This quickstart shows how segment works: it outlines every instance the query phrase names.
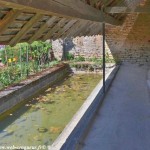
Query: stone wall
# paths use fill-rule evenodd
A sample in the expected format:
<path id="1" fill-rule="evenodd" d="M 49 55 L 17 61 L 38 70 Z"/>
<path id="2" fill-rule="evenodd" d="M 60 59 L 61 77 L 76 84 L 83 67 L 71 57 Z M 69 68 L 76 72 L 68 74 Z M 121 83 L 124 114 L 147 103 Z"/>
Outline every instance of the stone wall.
<path id="1" fill-rule="evenodd" d="M 138 14 L 138 13 L 133 13 L 127 15 L 122 26 L 118 27 L 107 25 L 106 28 L 106 36 L 107 43 L 113 56 L 116 58 L 121 60 L 121 61 L 134 63 L 141 64 L 149 64 L 150 62 L 150 14 L 148 13 L 142 13 Z M 134 9 L 140 4 L 142 8 L 144 6 L 149 7 L 150 3 L 148 0 L 133 0 L 135 1 L 127 0 L 129 1 L 124 1 L 125 5 L 126 5 L 134 12 Z"/>
<path id="2" fill-rule="evenodd" d="M 136 14 L 128 15 L 123 25 L 119 27 L 107 26 L 106 29 L 107 43 L 111 51 L 113 56 L 120 59 L 121 60 L 127 62 L 129 62 L 141 64 L 150 63 L 150 28 L 149 30 L 150 24 L 150 15 L 145 13 L 146 14 Z"/>
<path id="3" fill-rule="evenodd" d="M 60 39 L 55 41 L 53 41 L 52 45 L 54 52 L 55 56 L 57 59 L 61 59 L 63 54 L 63 47 L 66 53 L 67 52 L 72 53 L 75 57 L 82 56 L 86 58 L 94 58 L 101 57 L 102 55 L 102 36 L 100 35 L 95 35 L 97 36 L 85 37 L 77 37 L 73 39 L 67 39 L 64 41 Z M 108 46 L 107 47 L 107 42 L 106 45 L 106 51 L 111 57 L 111 53 Z"/>

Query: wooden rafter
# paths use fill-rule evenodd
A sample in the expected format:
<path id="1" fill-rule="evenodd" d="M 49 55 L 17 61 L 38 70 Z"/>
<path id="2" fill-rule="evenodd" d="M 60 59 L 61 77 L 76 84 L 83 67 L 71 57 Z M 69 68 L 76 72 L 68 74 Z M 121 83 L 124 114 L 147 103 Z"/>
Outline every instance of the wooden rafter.
<path id="1" fill-rule="evenodd" d="M 17 34 L 9 43 L 9 45 L 13 46 L 17 43 L 20 42 L 20 41 L 26 34 L 29 30 L 30 29 L 33 27 L 34 23 L 35 23 L 44 16 L 40 14 L 36 14 L 35 16 L 30 19 L 31 20 L 27 22 L 23 27 Z"/>
<path id="2" fill-rule="evenodd" d="M 90 22 L 87 24 L 85 24 L 87 25 L 83 27 L 85 28 L 80 28 L 80 32 L 78 32 L 74 35 L 76 36 L 80 35 L 78 36 L 84 36 L 88 35 L 91 31 L 92 30 L 94 30 L 93 26 L 94 28 L 94 23 Z"/>
<path id="3" fill-rule="evenodd" d="M 56 32 L 61 28 L 64 26 L 67 21 L 68 20 L 64 18 L 62 19 L 51 29 L 50 30 L 43 38 L 44 41 L 51 38 L 54 34 Z"/>
<path id="4" fill-rule="evenodd" d="M 54 16 L 55 17 L 50 18 L 47 22 L 43 24 L 37 32 L 35 32 L 35 34 L 30 38 L 28 42 L 30 43 L 34 41 L 40 37 L 44 32 L 45 31 L 46 31 L 48 27 L 52 25 L 54 22 L 58 20 L 58 18 Z"/>
<path id="5" fill-rule="evenodd" d="M 102 24 L 95 24 L 94 28 L 92 28 L 94 29 L 90 31 L 88 35 L 88 36 L 97 35 L 102 33 Z"/>
<path id="6" fill-rule="evenodd" d="M 137 7 L 136 9 L 132 10 L 126 7 L 122 7 L 116 6 L 118 7 L 109 7 L 105 8 L 105 11 L 108 13 L 150 13 L 150 7 Z"/>
<path id="7" fill-rule="evenodd" d="M 21 11 L 17 10 L 12 10 L 10 11 L 6 14 L 2 20 L 0 20 L 0 34 L 1 34 L 9 27 L 10 23 L 13 23 L 11 22 L 15 21 L 16 17 L 20 15 Z"/>
<path id="8" fill-rule="evenodd" d="M 67 29 L 71 27 L 78 21 L 76 20 L 72 20 L 70 21 L 61 29 L 59 31 L 56 36 L 52 37 L 55 38 L 53 39 L 60 38 L 61 35 L 67 31 L 65 30 L 69 30 Z"/>
<path id="9" fill-rule="evenodd" d="M 84 27 L 85 27 L 86 23 L 84 21 L 80 21 L 76 23 L 75 23 L 66 33 L 62 35 L 62 38 L 69 37 L 69 38 L 74 36 L 77 32 L 82 31 L 80 29 Z"/>
<path id="10" fill-rule="evenodd" d="M 70 31 L 69 37 L 75 37 L 84 32 L 91 24 L 91 22 L 88 22 L 84 23 L 86 22 L 81 22 L 79 26 L 77 26 L 79 27 L 75 29 L 77 30 L 75 30 L 71 32 Z"/>
<path id="11" fill-rule="evenodd" d="M 33 11 L 51 15 L 54 15 L 64 17 L 75 18 L 87 20 L 98 22 L 103 22 L 105 17 L 105 22 L 111 24 L 115 25 L 119 25 L 123 23 L 120 21 L 108 15 L 104 16 L 106 15 L 100 10 L 95 9 L 95 8 L 84 3 L 79 0 L 63 0 L 65 1 L 59 0 L 38 0 L 34 1 L 26 0 L 15 0 L 17 1 L 11 0 L 0 0 L 0 3 L 9 7 L 11 7 L 23 10 L 28 9 Z"/>
<path id="12" fill-rule="evenodd" d="M 67 35 L 71 35 L 69 34 L 76 30 L 76 28 L 78 28 L 80 23 L 82 22 L 80 21 L 77 22 L 71 27 L 63 34 L 59 37 L 64 38 L 69 36 Z"/>

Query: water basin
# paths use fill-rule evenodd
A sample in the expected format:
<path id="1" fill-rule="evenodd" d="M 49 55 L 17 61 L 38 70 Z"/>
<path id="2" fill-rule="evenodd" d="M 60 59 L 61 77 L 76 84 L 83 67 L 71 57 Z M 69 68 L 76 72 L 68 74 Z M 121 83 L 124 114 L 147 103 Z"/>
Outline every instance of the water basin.
<path id="1" fill-rule="evenodd" d="M 80 107 L 101 79 L 101 74 L 77 74 L 75 75 L 71 75 L 62 81 L 55 85 L 50 87 L 46 90 L 39 94 L 38 96 L 31 99 L 26 103 L 21 105 L 19 109 L 16 110 L 12 113 L 8 115 L 3 119 L 1 119 L 0 124 L 0 145 L 5 146 L 5 145 L 26 146 L 51 145 L 63 130 Z"/>

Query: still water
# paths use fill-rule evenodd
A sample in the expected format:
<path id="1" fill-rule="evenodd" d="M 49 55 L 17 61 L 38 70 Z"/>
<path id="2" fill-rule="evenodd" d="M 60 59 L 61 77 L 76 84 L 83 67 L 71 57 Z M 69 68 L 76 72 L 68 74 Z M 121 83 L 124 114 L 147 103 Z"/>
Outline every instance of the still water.
<path id="1" fill-rule="evenodd" d="M 46 90 L 36 97 L 29 100 L 26 104 L 22 104 L 19 109 L 15 110 L 13 113 L 9 113 L 5 118 L 0 120 L 0 146 L 3 145 L 28 146 L 47 145 L 51 145 L 63 130 L 73 116 L 81 106 L 85 100 L 89 95 L 101 79 L 101 75 L 97 74 L 81 74 L 79 75 L 71 75 L 62 81 L 55 85 L 50 87 Z"/>

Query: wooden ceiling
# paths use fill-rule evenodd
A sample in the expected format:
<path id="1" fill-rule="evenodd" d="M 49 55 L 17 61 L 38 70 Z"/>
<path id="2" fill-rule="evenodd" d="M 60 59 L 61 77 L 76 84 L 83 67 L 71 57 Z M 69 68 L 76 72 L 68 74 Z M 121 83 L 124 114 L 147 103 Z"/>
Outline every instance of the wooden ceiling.
<path id="1" fill-rule="evenodd" d="M 116 14 L 115 12 L 115 14 L 107 12 L 106 13 L 105 8 L 109 7 L 113 8 L 112 7 L 117 5 L 122 6 L 123 5 L 124 7 L 124 0 L 80 0 L 87 4 L 99 10 L 100 10 L 104 9 L 105 14 L 109 15 L 110 16 L 111 16 L 117 20 L 123 20 L 125 16 L 125 14 L 121 13 L 123 14 Z"/>
<path id="2" fill-rule="evenodd" d="M 36 40 L 40 40 L 44 41 L 48 39 L 52 39 L 54 40 L 60 38 L 82 36 L 90 36 L 98 34 L 101 32 L 101 23 L 104 21 L 109 24 L 116 25 L 121 25 L 126 15 L 125 13 L 110 13 L 103 8 L 108 7 L 112 7 L 124 4 L 123 0 L 81 0 L 14 0 L 0 0 L 0 44 L 9 45 L 13 46 L 20 42 L 27 42 L 31 43 Z"/>
<path id="3" fill-rule="evenodd" d="M 53 39 L 69 37 L 73 36 L 77 36 L 94 35 L 101 32 L 101 24 L 99 23 L 94 23 L 91 21 L 87 21 L 72 19 L 71 20 L 66 18 L 59 17 L 47 15 L 31 13 L 23 11 L 11 9 L 11 8 L 0 7 L 0 17 L 2 18 L 0 24 L 0 43 L 3 44 L 15 45 L 16 43 L 23 42 L 27 42 L 31 43 L 36 40 L 40 40 L 44 41 L 48 39 Z"/>

